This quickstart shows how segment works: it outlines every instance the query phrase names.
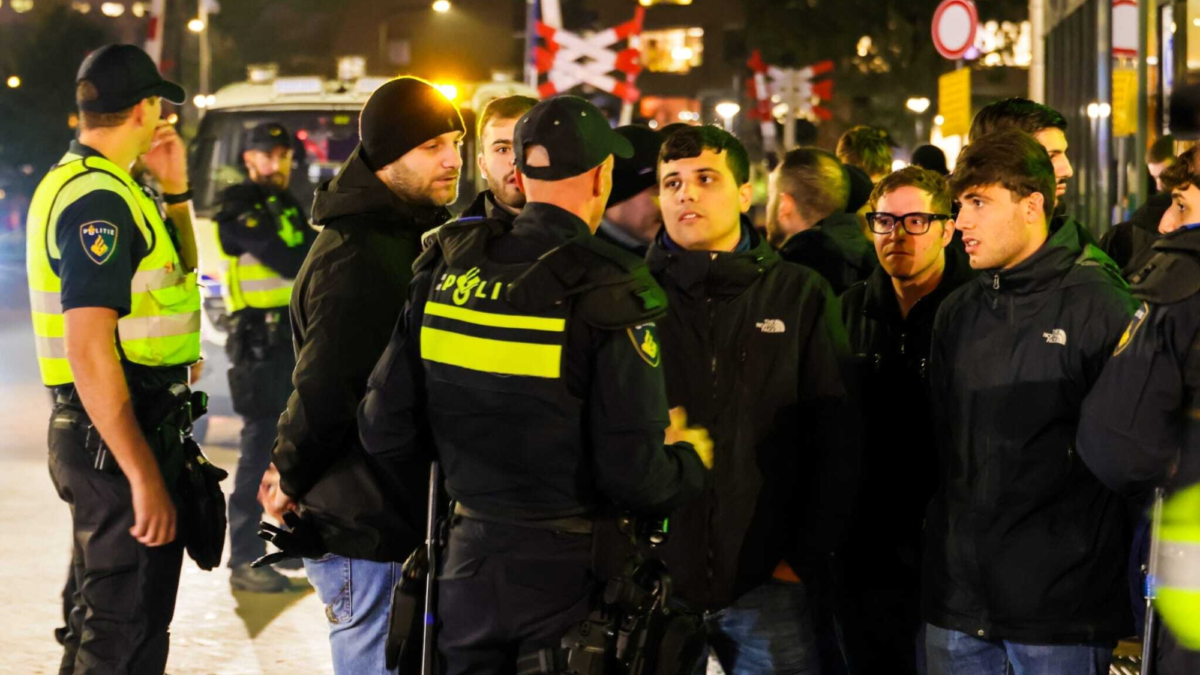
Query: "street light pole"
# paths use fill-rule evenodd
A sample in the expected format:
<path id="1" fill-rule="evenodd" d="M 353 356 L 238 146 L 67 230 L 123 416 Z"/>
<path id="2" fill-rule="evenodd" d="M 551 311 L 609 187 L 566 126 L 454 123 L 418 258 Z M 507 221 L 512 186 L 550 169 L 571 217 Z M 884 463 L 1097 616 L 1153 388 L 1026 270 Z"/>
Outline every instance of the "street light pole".
<path id="1" fill-rule="evenodd" d="M 204 27 L 198 34 L 199 44 L 199 82 L 200 92 L 207 95 L 209 93 L 211 62 L 209 35 L 209 8 L 207 0 L 199 0 L 198 16 Z"/>

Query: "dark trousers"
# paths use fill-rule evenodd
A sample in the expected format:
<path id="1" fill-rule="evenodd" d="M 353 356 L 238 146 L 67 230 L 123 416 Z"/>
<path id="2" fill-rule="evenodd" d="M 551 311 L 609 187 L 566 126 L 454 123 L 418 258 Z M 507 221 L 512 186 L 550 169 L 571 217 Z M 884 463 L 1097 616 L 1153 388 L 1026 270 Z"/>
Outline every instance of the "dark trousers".
<path id="1" fill-rule="evenodd" d="M 275 441 L 278 416 L 253 419 L 245 419 L 240 440 L 240 455 L 236 472 L 234 489 L 229 499 L 230 553 L 229 567 L 247 564 L 265 554 L 265 541 L 256 536 L 263 509 L 257 498 L 258 489 L 264 473 L 270 464 L 272 449 Z"/>
<path id="2" fill-rule="evenodd" d="M 546 648 L 557 648 L 569 627 L 587 618 L 596 584 L 591 568 L 592 536 L 569 534 L 456 517 L 438 584 L 438 646 L 441 674 L 515 673 L 515 662 L 520 656 Z"/>
<path id="3" fill-rule="evenodd" d="M 58 494 L 71 508 L 73 528 L 75 592 L 59 675 L 161 675 L 165 668 L 169 645 L 169 627 L 174 611 L 182 560 L 182 534 L 170 545 L 151 548 L 138 543 L 128 532 L 135 522 L 129 483 L 123 474 L 97 471 L 85 446 L 86 429 L 75 423 L 68 424 L 60 413 L 78 412 L 60 404 L 55 406 L 49 433 L 49 470 Z"/>
<path id="4" fill-rule="evenodd" d="M 226 349 L 231 365 L 228 374 L 233 409 L 244 419 L 240 442 L 240 454 L 233 492 L 229 497 L 230 567 L 249 563 L 265 554 L 265 542 L 256 535 L 263 510 L 257 499 L 257 492 L 263 475 L 270 463 L 279 415 L 285 410 L 292 389 L 291 378 L 295 365 L 286 308 L 272 310 L 244 309 L 232 315 Z"/>

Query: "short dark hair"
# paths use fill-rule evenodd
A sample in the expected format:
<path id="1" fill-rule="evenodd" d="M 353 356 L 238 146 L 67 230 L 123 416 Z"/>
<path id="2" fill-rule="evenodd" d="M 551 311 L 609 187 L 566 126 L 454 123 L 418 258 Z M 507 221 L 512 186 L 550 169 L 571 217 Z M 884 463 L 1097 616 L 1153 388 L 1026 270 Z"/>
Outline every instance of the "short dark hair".
<path id="1" fill-rule="evenodd" d="M 739 186 L 749 183 L 749 161 L 747 151 L 738 139 L 731 134 L 715 126 L 705 125 L 678 129 L 672 132 L 666 139 L 660 151 L 658 164 L 682 159 L 699 157 L 705 149 L 716 153 L 724 153 L 726 163 Z"/>
<path id="2" fill-rule="evenodd" d="M 494 119 L 506 120 L 519 118 L 539 103 L 537 99 L 528 96 L 518 95 L 512 95 L 491 100 L 483 108 L 478 117 L 476 124 L 476 137 L 482 139 L 484 127 Z"/>
<path id="3" fill-rule="evenodd" d="M 836 156 L 824 150 L 809 147 L 795 149 L 785 154 L 778 168 L 777 191 L 790 195 L 804 219 L 815 222 L 845 210 L 850 190 L 849 179 L 843 166 Z"/>
<path id="4" fill-rule="evenodd" d="M 131 116 L 135 106 L 117 112 L 105 113 L 90 112 L 82 109 L 85 103 L 89 103 L 98 99 L 99 94 L 93 82 L 85 79 L 78 82 L 76 88 L 76 103 L 80 110 L 80 126 L 84 129 L 114 128 L 123 125 Z"/>
<path id="5" fill-rule="evenodd" d="M 843 134 L 837 143 L 836 156 L 843 163 L 860 167 L 871 176 L 888 173 L 892 170 L 893 155 L 891 143 L 888 134 L 883 130 L 862 125 L 852 128 Z"/>
<path id="6" fill-rule="evenodd" d="M 1159 177 L 1165 190 L 1169 192 L 1177 189 L 1184 190 L 1190 185 L 1196 185 L 1200 188 L 1200 176 L 1196 171 L 1196 164 L 1197 156 L 1200 152 L 1200 146 L 1196 146 L 1182 153 L 1173 164 L 1162 172 Z"/>
<path id="7" fill-rule="evenodd" d="M 985 106 L 975 117 L 969 132 L 969 141 L 1000 131 L 1010 129 L 1016 129 L 1033 136 L 1046 128 L 1055 128 L 1066 131 L 1067 119 L 1057 111 L 1047 106 L 1024 98 L 1014 97 Z"/>
<path id="8" fill-rule="evenodd" d="M 952 193 L 958 197 L 970 188 L 999 185 L 1024 199 L 1036 192 L 1044 196 L 1044 212 L 1049 219 L 1054 211 L 1057 181 L 1052 163 L 1046 150 L 1031 134 L 1015 129 L 1008 129 L 983 136 L 972 141 L 961 154 L 949 182 Z"/>
<path id="9" fill-rule="evenodd" d="M 1156 164 L 1176 159 L 1175 146 L 1175 138 L 1170 135 L 1163 135 L 1156 139 L 1147 152 L 1146 159 L 1147 164 L 1152 163 Z"/>
<path id="10" fill-rule="evenodd" d="M 931 209 L 938 214 L 952 214 L 953 199 L 948 182 L 940 173 L 913 165 L 896 171 L 881 179 L 874 188 L 869 201 L 872 210 L 876 209 L 881 198 L 903 187 L 914 187 L 927 193 L 930 197 Z"/>

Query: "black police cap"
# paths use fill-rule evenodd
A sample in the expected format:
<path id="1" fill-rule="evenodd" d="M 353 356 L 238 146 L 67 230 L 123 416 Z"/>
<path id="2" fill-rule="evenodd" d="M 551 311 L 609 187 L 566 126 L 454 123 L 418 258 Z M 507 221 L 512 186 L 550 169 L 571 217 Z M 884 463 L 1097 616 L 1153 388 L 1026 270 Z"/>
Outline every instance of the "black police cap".
<path id="1" fill-rule="evenodd" d="M 525 175 L 533 179 L 552 181 L 564 179 L 581 174 L 600 165 L 611 155 L 621 158 L 630 158 L 634 152 L 630 141 L 612 129 L 600 110 L 582 98 L 570 96 L 558 96 L 541 102 L 519 119 L 514 130 L 514 146 L 516 166 Z M 549 157 L 549 166 L 530 166 L 526 164 L 525 150 L 526 146 L 543 146 Z"/>
<path id="2" fill-rule="evenodd" d="M 99 48 L 87 56 L 79 68 L 76 83 L 86 80 L 94 86 L 96 96 L 78 99 L 79 108 L 85 112 L 104 113 L 119 112 L 130 108 L 146 98 L 158 96 L 172 103 L 181 104 L 187 99 L 184 89 L 179 85 L 165 80 L 148 54 L 138 47 L 126 44 L 114 44 Z"/>
<path id="3" fill-rule="evenodd" d="M 251 129 L 247 136 L 244 150 L 257 150 L 269 152 L 277 147 L 292 148 L 291 136 L 284 126 L 275 122 L 264 122 Z"/>

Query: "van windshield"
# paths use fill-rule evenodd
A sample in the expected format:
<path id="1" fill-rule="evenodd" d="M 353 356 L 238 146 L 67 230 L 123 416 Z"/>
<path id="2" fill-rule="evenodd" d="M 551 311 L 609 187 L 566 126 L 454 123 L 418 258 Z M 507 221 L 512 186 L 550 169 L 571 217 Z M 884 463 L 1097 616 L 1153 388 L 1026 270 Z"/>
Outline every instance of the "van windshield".
<path id="1" fill-rule="evenodd" d="M 241 157 L 248 132 L 262 122 L 275 122 L 282 124 L 292 135 L 294 154 L 292 176 L 289 189 L 302 205 L 310 207 L 315 189 L 323 182 L 335 176 L 340 166 L 351 154 L 358 142 L 358 110 L 254 111 L 213 111 L 206 115 L 189 150 L 189 167 L 196 211 L 203 216 L 213 216 L 220 206 L 220 196 L 224 189 L 245 180 L 245 171 Z"/>

